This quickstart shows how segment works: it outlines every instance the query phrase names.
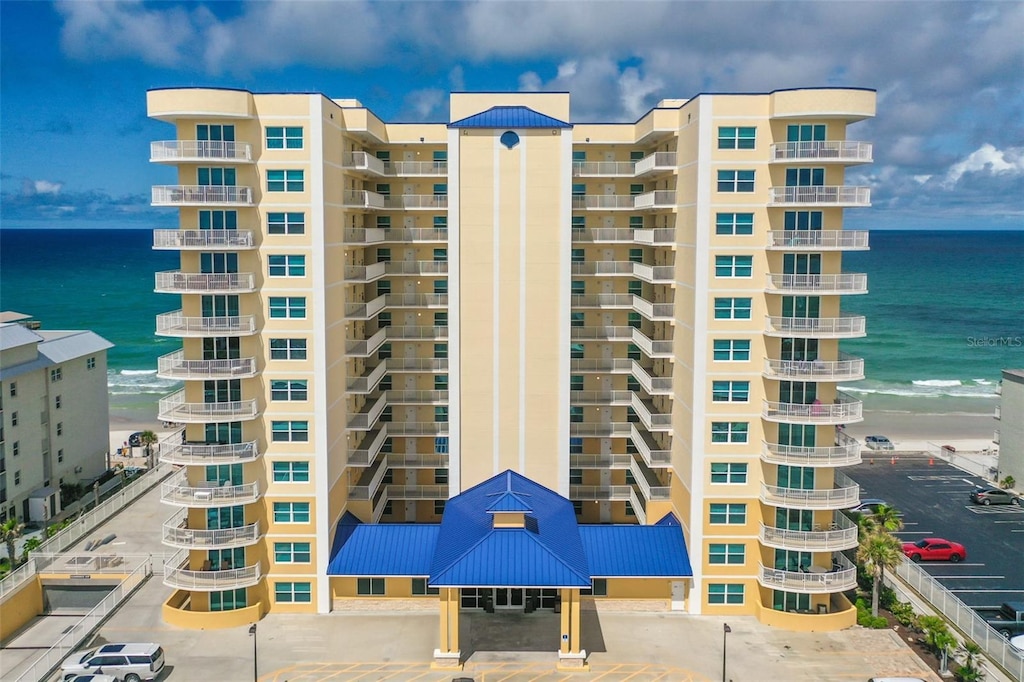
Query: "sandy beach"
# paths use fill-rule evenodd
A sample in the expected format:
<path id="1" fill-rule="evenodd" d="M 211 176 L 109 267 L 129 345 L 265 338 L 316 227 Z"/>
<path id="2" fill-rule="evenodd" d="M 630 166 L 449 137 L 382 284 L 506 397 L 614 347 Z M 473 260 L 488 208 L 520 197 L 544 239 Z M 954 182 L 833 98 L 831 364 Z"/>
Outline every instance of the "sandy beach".
<path id="1" fill-rule="evenodd" d="M 110 425 L 110 454 L 111 464 L 123 464 L 127 466 L 147 467 L 144 447 L 129 447 L 130 455 L 126 457 L 117 453 L 128 441 L 131 434 L 137 432 L 151 430 L 162 440 L 175 430 L 167 428 L 158 420 L 154 419 L 150 420 L 140 419 L 135 415 L 116 414 L 111 412 L 109 421 Z"/>
<path id="2" fill-rule="evenodd" d="M 998 449 L 992 440 L 999 423 L 991 413 L 981 414 L 975 413 L 925 414 L 905 412 L 865 411 L 863 422 L 848 425 L 845 432 L 863 443 L 866 435 L 885 435 L 893 442 L 897 450 L 927 450 L 929 443 L 940 445 L 951 445 L 958 451 L 979 452 L 992 451 Z"/>

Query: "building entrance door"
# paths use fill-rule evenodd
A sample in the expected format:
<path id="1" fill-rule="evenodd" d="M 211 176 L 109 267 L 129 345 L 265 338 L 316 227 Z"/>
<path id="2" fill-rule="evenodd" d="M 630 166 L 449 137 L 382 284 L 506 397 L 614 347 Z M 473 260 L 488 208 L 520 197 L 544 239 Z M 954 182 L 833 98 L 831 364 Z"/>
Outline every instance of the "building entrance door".
<path id="1" fill-rule="evenodd" d="M 494 588 L 494 607 L 497 609 L 522 609 L 524 605 L 524 589 L 516 588 Z"/>

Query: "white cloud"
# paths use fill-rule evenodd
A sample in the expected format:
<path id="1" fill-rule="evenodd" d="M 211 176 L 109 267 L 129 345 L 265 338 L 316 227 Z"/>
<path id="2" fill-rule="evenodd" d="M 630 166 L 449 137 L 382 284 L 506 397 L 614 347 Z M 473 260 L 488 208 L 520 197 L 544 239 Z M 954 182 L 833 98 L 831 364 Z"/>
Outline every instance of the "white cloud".
<path id="1" fill-rule="evenodd" d="M 410 92 L 406 97 L 406 102 L 409 107 L 418 118 L 422 120 L 426 120 L 446 103 L 446 99 L 447 93 L 441 89 L 429 88 Z"/>
<path id="2" fill-rule="evenodd" d="M 59 194 L 63 186 L 63 183 L 49 181 L 40 179 L 31 182 L 31 189 L 33 194 L 48 194 L 55 195 Z"/>
<path id="3" fill-rule="evenodd" d="M 1006 174 L 1011 175 L 1017 175 L 1024 174 L 1024 147 L 1010 148 L 1000 150 L 990 144 L 986 143 L 962 160 L 952 165 L 947 172 L 943 182 L 946 187 L 953 187 L 967 173 L 986 173 L 992 175 Z"/>

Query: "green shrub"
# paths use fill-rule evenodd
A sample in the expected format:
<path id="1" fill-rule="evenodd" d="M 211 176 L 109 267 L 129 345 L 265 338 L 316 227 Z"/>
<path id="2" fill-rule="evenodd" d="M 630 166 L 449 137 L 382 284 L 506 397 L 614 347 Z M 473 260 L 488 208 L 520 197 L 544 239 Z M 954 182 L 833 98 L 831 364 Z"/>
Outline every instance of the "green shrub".
<path id="1" fill-rule="evenodd" d="M 916 627 L 917 615 L 914 611 L 913 607 L 910 603 L 897 601 L 890 606 L 889 610 L 900 624 L 906 627 Z"/>
<path id="2" fill-rule="evenodd" d="M 881 588 L 879 598 L 879 603 L 880 607 L 891 611 L 893 605 L 899 602 L 894 590 L 888 586 L 882 585 Z"/>

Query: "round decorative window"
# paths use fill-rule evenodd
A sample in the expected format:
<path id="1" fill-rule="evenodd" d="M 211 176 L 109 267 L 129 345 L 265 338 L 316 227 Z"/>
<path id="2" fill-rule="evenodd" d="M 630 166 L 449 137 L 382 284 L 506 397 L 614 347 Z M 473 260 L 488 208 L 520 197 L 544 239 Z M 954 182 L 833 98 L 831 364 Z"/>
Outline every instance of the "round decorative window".
<path id="1" fill-rule="evenodd" d="M 510 150 L 519 143 L 520 139 L 517 133 L 510 131 L 506 131 L 500 136 L 499 141 Z"/>

